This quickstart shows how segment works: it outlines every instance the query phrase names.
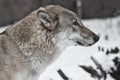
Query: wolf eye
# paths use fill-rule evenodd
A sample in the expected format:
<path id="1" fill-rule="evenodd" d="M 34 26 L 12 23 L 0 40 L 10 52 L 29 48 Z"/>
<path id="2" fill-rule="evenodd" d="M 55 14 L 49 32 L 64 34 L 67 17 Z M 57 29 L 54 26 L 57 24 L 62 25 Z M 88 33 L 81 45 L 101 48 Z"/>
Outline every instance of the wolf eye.
<path id="1" fill-rule="evenodd" d="M 74 20 L 73 25 L 77 25 L 75 26 L 79 25 L 77 21 L 75 21 Z"/>

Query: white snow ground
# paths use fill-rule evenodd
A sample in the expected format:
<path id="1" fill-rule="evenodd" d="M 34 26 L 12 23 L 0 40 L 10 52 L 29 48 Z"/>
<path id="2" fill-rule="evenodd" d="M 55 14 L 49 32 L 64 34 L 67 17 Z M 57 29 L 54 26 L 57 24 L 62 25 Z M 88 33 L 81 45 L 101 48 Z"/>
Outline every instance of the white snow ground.
<path id="1" fill-rule="evenodd" d="M 44 72 L 40 77 L 39 80 L 63 80 L 63 79 L 57 72 L 58 69 L 61 69 L 65 74 L 66 75 L 71 79 L 68 80 L 98 80 L 96 77 L 96 79 L 92 77 L 91 76 L 90 74 L 78 66 L 80 65 L 84 65 L 91 66 L 96 69 L 99 73 L 101 71 L 97 70 L 97 67 L 96 66 L 91 59 L 91 55 L 92 56 L 101 64 L 103 68 L 106 72 L 110 71 L 110 69 L 112 66 L 115 70 L 116 68 L 112 60 L 113 59 L 117 56 L 120 57 L 120 54 L 112 54 L 106 55 L 105 53 L 107 49 L 110 49 L 116 47 L 116 46 L 120 48 L 120 16 L 117 17 L 113 18 L 101 19 L 97 19 L 83 20 L 84 25 L 85 25 L 94 32 L 100 35 L 100 40 L 94 45 L 90 47 L 82 47 L 78 46 L 76 47 L 72 46 L 67 48 L 61 55 L 58 60 L 57 60 L 47 68 Z M 114 80 L 108 73 L 106 80 Z M 99 51 L 98 48 L 99 46 L 104 48 L 104 51 Z M 1 30 L 0 28 L 0 32 L 4 31 L 4 28 L 2 28 Z M 105 40 L 105 38 L 107 39 L 109 40 Z M 105 79 L 101 79 L 99 80 L 103 80 Z"/>

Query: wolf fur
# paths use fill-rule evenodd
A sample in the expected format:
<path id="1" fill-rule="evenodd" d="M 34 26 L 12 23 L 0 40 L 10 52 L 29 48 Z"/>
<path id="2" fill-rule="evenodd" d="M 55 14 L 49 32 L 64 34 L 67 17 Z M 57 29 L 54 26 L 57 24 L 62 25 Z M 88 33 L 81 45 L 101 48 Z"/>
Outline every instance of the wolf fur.
<path id="1" fill-rule="evenodd" d="M 5 32 L 0 34 L 0 80 L 38 80 L 39 75 L 44 71 L 46 67 L 54 61 L 67 46 L 77 46 L 75 45 L 88 46 L 95 44 L 99 39 L 100 38 L 91 31 L 85 27 L 84 26 L 81 22 L 77 15 L 73 12 L 62 7 L 57 5 L 50 5 L 45 7 L 35 10 L 26 17 L 20 21 L 16 23 L 11 27 L 8 28 Z"/>

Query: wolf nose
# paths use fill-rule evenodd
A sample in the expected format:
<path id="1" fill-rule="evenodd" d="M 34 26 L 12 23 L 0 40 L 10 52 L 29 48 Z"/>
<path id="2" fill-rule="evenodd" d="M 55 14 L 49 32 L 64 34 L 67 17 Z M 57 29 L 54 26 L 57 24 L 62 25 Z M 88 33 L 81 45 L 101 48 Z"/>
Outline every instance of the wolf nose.
<path id="1" fill-rule="evenodd" d="M 93 35 L 94 42 L 97 42 L 99 40 L 99 36 L 95 35 Z"/>

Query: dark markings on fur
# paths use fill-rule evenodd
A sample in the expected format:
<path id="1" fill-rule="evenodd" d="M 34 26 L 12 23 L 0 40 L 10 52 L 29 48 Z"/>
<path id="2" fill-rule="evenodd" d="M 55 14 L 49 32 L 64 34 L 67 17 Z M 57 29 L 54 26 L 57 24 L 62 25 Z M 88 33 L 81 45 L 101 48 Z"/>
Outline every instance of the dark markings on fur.
<path id="1" fill-rule="evenodd" d="M 5 45 L 3 40 L 1 45 L 3 49 L 5 54 L 7 54 L 6 46 Z"/>
<path id="2" fill-rule="evenodd" d="M 0 71 L 3 70 L 5 63 L 4 63 L 7 52 L 7 50 L 5 44 L 4 39 L 1 39 L 0 41 L 1 41 L 0 45 L 1 47 L 0 51 L 3 51 L 1 52 L 3 53 L 0 52 Z M 2 34 L 1 36 L 3 36 Z"/>

